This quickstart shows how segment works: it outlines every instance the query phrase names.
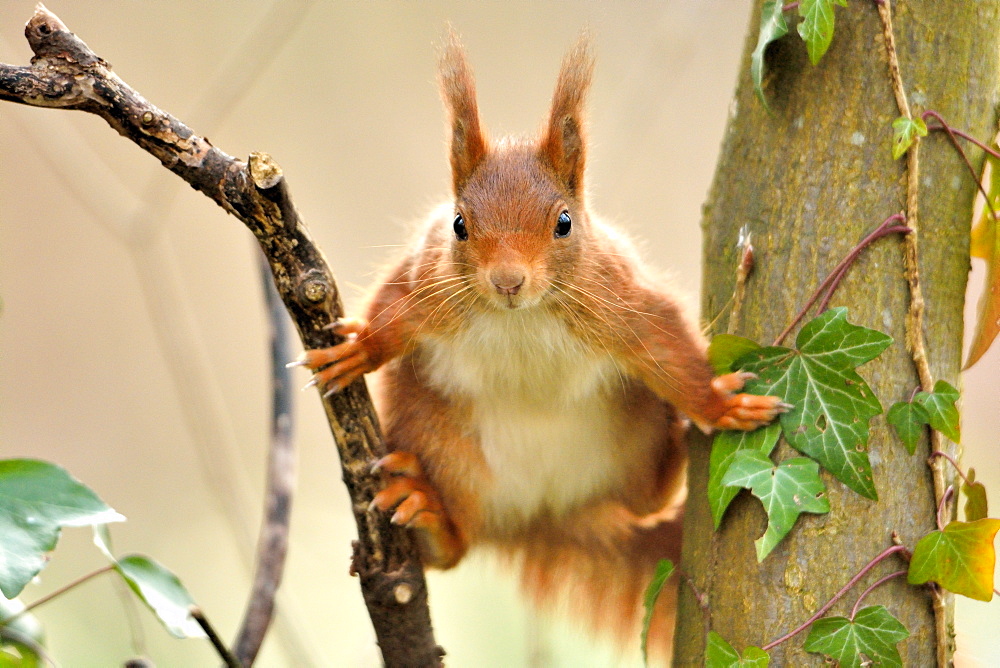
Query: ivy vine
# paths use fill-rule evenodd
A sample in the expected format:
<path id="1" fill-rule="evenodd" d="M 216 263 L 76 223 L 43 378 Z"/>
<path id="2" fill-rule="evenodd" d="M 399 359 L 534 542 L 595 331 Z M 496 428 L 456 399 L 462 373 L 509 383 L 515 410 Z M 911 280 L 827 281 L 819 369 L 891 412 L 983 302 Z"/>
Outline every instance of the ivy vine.
<path id="1" fill-rule="evenodd" d="M 979 181 L 957 138 L 971 141 L 987 152 L 992 173 L 987 186 L 979 185 L 985 200 L 984 211 L 973 231 L 972 255 L 988 259 L 990 286 L 1000 287 L 1000 235 L 996 230 L 1000 203 L 1000 151 L 948 125 L 936 111 L 911 115 L 899 76 L 888 0 L 874 0 L 882 20 L 894 90 L 902 115 L 891 124 L 893 159 L 908 156 L 908 211 L 914 215 L 895 214 L 886 219 L 835 268 L 798 315 L 770 347 L 729 333 L 715 336 L 708 351 L 716 372 L 753 372 L 746 391 L 779 397 L 793 407 L 775 423 L 751 432 L 721 432 L 715 436 L 709 461 L 708 500 L 716 530 L 721 525 L 728 505 L 743 488 L 762 502 L 768 519 L 766 532 L 755 541 L 758 561 L 763 561 L 789 532 L 801 514 L 830 512 L 825 486 L 818 473 L 821 467 L 844 485 L 866 498 L 877 499 L 867 450 L 870 420 L 884 411 L 881 402 L 857 370 L 895 343 L 889 335 L 848 322 L 847 308 L 825 308 L 848 267 L 870 243 L 891 233 L 905 233 L 908 253 L 907 277 L 912 299 L 921 298 L 916 270 L 916 176 L 915 145 L 931 131 L 945 131 Z M 892 533 L 893 545 L 876 556 L 804 624 L 768 644 L 736 650 L 716 629 L 707 631 L 705 665 L 711 667 L 768 666 L 771 649 L 808 629 L 803 649 L 825 655 L 842 666 L 901 666 L 898 644 L 911 635 L 885 606 L 861 606 L 867 594 L 891 580 L 904 576 L 911 585 L 931 584 L 951 592 L 987 602 L 997 593 L 993 581 L 996 557 L 993 541 L 1000 528 L 1000 519 L 989 518 L 985 487 L 938 446 L 942 437 L 960 443 L 958 391 L 943 379 L 930 383 L 919 319 L 910 312 L 907 342 L 921 381 L 908 400 L 890 406 L 886 418 L 911 456 L 921 436 L 930 429 L 938 506 L 937 529 L 920 538 L 911 550 Z M 834 37 L 835 5 L 847 7 L 847 0 L 805 0 L 789 3 L 768 0 L 763 3 L 757 44 L 751 55 L 750 74 L 755 93 L 765 106 L 765 52 L 770 44 L 790 33 L 786 14 L 795 11 L 799 17 L 797 30 L 814 65 L 822 58 Z M 979 359 L 1000 331 L 1000 290 L 989 290 L 980 308 L 975 340 L 967 366 Z M 906 567 L 879 578 L 860 594 L 849 616 L 823 616 L 876 565 L 889 558 L 900 558 Z M 959 491 L 943 484 L 942 461 L 950 462 L 963 480 L 964 520 L 943 521 L 948 503 Z M 818 315 L 801 327 L 793 349 L 779 345 L 818 300 Z M 773 454 L 781 437 L 803 456 L 774 461 Z M 650 588 L 646 605 L 656 599 Z M 942 641 L 939 615 L 938 642 Z"/>

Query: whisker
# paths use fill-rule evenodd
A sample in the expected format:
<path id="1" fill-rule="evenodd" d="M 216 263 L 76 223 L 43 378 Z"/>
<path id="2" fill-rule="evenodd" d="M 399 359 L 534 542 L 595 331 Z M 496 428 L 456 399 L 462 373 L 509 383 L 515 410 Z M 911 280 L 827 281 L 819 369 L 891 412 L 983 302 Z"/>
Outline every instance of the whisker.
<path id="1" fill-rule="evenodd" d="M 632 334 L 633 339 L 640 344 L 648 357 L 644 358 L 640 356 L 641 363 L 657 377 L 674 390 L 678 390 L 677 381 L 661 366 L 655 362 L 655 357 L 632 326 L 620 313 L 612 312 Z M 574 297 L 563 289 L 563 293 L 604 322 L 610 332 L 614 332 L 614 329 L 606 319 L 599 315 L 595 308 Z M 583 294 L 599 299 L 601 299 L 576 286 L 560 281 L 553 281 L 553 286 L 560 282 L 564 286 L 578 290 Z M 618 334 L 621 341 L 627 346 L 632 347 L 625 338 Z M 608 300 L 600 300 L 605 302 Z"/>

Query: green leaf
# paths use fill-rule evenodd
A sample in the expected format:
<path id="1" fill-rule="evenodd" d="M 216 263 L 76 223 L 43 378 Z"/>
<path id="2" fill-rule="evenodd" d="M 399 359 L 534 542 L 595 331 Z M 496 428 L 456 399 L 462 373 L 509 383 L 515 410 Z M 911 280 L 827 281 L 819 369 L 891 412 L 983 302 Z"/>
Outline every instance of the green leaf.
<path id="1" fill-rule="evenodd" d="M 35 648 L 12 637 L 5 637 L 4 631 L 0 631 L 0 668 L 39 668 L 44 665 L 42 658 Z"/>
<path id="2" fill-rule="evenodd" d="M 833 37 L 835 20 L 834 13 L 834 3 L 846 7 L 846 0 L 801 0 L 798 7 L 798 11 L 803 20 L 798 24 L 798 31 L 802 39 L 806 42 L 809 58 L 812 64 L 816 65 L 828 49 Z"/>
<path id="3" fill-rule="evenodd" d="M 797 337 L 797 350 L 780 347 L 767 347 L 750 353 L 737 361 L 738 368 L 756 373 L 758 378 L 747 381 L 746 391 L 755 394 L 780 396 L 793 407 L 779 417 L 784 436 L 793 447 L 816 460 L 849 488 L 871 499 L 877 499 L 867 450 L 870 419 L 882 411 L 881 404 L 864 379 L 855 372 L 854 368 L 876 357 L 892 343 L 892 338 L 880 332 L 851 324 L 846 320 L 847 308 L 832 308 L 805 325 Z"/>
<path id="4" fill-rule="evenodd" d="M 743 450 L 735 453 L 734 460 L 722 482 L 727 485 L 737 485 L 748 488 L 763 504 L 768 517 L 768 526 L 763 536 L 755 541 L 758 561 L 762 561 L 777 544 L 791 529 L 800 514 L 804 512 L 817 513 L 829 512 L 830 506 L 825 494 L 825 488 L 818 474 L 819 466 L 815 461 L 802 457 L 785 460 L 775 466 L 768 456 L 756 450 Z"/>
<path id="5" fill-rule="evenodd" d="M 896 645 L 910 635 L 907 629 L 883 606 L 872 606 L 861 609 L 852 621 L 843 617 L 827 617 L 816 621 L 812 626 L 804 647 L 806 651 L 826 654 L 839 662 L 840 668 L 858 668 L 865 666 L 902 667 L 901 658 Z"/>
<path id="6" fill-rule="evenodd" d="M 748 353 L 761 347 L 758 343 L 748 338 L 727 334 L 720 334 L 713 337 L 708 347 L 707 355 L 716 375 L 723 375 L 734 371 L 733 364 Z"/>
<path id="7" fill-rule="evenodd" d="M 922 137 L 927 136 L 928 132 L 926 125 L 922 118 L 918 117 L 910 118 L 904 117 L 900 117 L 893 121 L 892 126 L 894 130 L 892 153 L 894 159 L 898 159 L 904 155 L 912 144 L 916 136 Z"/>
<path id="8" fill-rule="evenodd" d="M 174 636 L 180 638 L 205 637 L 205 633 L 190 613 L 190 609 L 196 603 L 176 576 L 154 560 L 142 555 L 130 555 L 116 561 L 116 569 L 130 587 L 159 619 L 166 629 Z"/>
<path id="9" fill-rule="evenodd" d="M 654 575 L 644 594 L 644 614 L 641 632 L 641 648 L 644 665 L 648 665 L 647 647 L 649 630 L 652 621 L 655 604 L 667 581 L 674 572 L 674 565 L 669 559 L 661 559 L 657 564 Z"/>
<path id="10" fill-rule="evenodd" d="M 722 480 L 734 460 L 736 453 L 742 450 L 756 450 L 767 456 L 771 455 L 780 435 L 780 423 L 774 422 L 766 426 L 750 432 L 738 431 L 720 431 L 715 435 L 710 456 L 709 480 L 707 486 L 707 493 L 715 528 L 718 529 L 725 511 L 732 500 L 739 492 L 742 487 L 722 485 Z"/>
<path id="11" fill-rule="evenodd" d="M 747 647 L 742 658 L 735 649 L 715 631 L 710 631 L 707 640 L 705 664 L 705 668 L 766 668 L 769 663 L 769 654 L 756 647 Z"/>
<path id="12" fill-rule="evenodd" d="M 930 421 L 930 415 L 922 404 L 912 402 L 898 402 L 891 407 L 887 414 L 887 420 L 895 429 L 897 433 L 911 455 L 915 453 L 916 445 L 923 433 L 923 429 Z"/>
<path id="13" fill-rule="evenodd" d="M 757 44 L 751 55 L 751 74 L 756 94 L 763 104 L 767 106 L 763 89 L 764 67 L 764 56 L 767 46 L 788 33 L 788 26 L 783 14 L 783 3 L 775 0 L 768 0 L 763 6 Z"/>
<path id="14" fill-rule="evenodd" d="M 1000 519 L 985 518 L 970 522 L 951 521 L 942 531 L 934 531 L 920 539 L 914 549 L 908 572 L 908 581 L 912 584 L 921 584 L 932 580 L 948 590 L 977 600 L 988 601 L 992 599 L 995 562 L 994 538 L 1000 527 Z"/>
<path id="15" fill-rule="evenodd" d="M 960 443 L 960 418 L 958 410 L 955 404 L 960 397 L 960 393 L 953 386 L 942 380 L 935 382 L 933 392 L 919 392 L 913 400 L 925 408 L 929 415 L 929 422 L 932 427 L 940 432 L 947 438 L 956 443 Z"/>
<path id="16" fill-rule="evenodd" d="M 35 460 L 20 459 L 0 461 L 0 537 L 0 590 L 7 599 L 14 599 L 47 562 L 46 554 L 55 548 L 62 526 L 82 526 L 124 520 L 122 516 L 109 507 L 89 489 L 57 465 Z"/>
<path id="17" fill-rule="evenodd" d="M 968 482 L 963 484 L 962 491 L 966 498 L 966 503 L 964 508 L 965 518 L 966 522 L 971 522 L 986 518 L 988 514 L 987 496 L 985 486 L 980 482 L 975 481 L 975 470 L 970 468 L 968 474 Z"/>
<path id="18" fill-rule="evenodd" d="M 45 645 L 43 627 L 37 618 L 29 613 L 21 614 L 25 606 L 20 600 L 10 600 L 0 597 L 0 622 L 15 615 L 19 616 L 6 624 L 0 625 L 0 668 L 11 666 L 19 668 L 33 668 L 44 665 L 37 649 Z"/>

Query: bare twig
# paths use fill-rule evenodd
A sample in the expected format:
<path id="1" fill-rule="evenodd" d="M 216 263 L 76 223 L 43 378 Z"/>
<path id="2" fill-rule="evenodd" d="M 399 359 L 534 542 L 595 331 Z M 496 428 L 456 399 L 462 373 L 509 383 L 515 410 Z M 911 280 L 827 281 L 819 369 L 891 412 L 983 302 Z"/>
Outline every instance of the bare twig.
<path id="1" fill-rule="evenodd" d="M 746 292 L 746 282 L 754 267 L 754 258 L 751 234 L 748 228 L 744 227 L 740 231 L 737 249 L 740 257 L 736 275 L 736 280 L 732 300 L 733 304 L 727 330 L 728 334 L 735 334 L 739 329 L 742 314 L 742 310 Z"/>
<path id="2" fill-rule="evenodd" d="M 296 455 L 293 436 L 293 418 L 294 396 L 291 386 L 291 373 L 284 363 L 292 357 L 287 322 L 287 315 L 273 282 L 269 265 L 263 256 L 259 256 L 262 284 L 270 329 L 271 374 L 272 382 L 272 416 L 264 515 L 258 541 L 254 580 L 249 601 L 234 646 L 234 653 L 243 666 L 253 665 L 273 617 L 275 597 L 281 581 L 288 548 L 291 504 L 296 482 Z"/>
<path id="3" fill-rule="evenodd" d="M 189 612 L 205 633 L 213 647 L 224 662 L 227 668 L 242 668 L 241 663 L 225 645 L 217 632 L 200 609 L 196 606 L 191 606 Z"/>
<path id="4" fill-rule="evenodd" d="M 880 578 L 860 594 L 853 607 L 849 618 L 852 622 L 857 615 L 863 600 L 873 591 L 877 588 L 890 580 L 908 573 L 908 569 L 903 569 L 891 573 Z"/>
<path id="5" fill-rule="evenodd" d="M 281 169 L 267 154 L 257 153 L 243 163 L 213 146 L 174 117 L 149 103 L 114 74 L 102 60 L 55 16 L 39 4 L 24 33 L 34 54 L 31 67 L 0 66 L 0 99 L 34 106 L 83 110 L 99 116 L 121 134 L 154 156 L 165 166 L 246 224 L 264 250 L 277 288 L 298 329 L 304 347 L 316 348 L 334 345 L 340 338 L 323 327 L 344 314 L 338 290 L 327 264 L 297 216 Z M 379 479 L 370 473 L 370 463 L 385 454 L 378 421 L 362 380 L 322 401 L 341 456 L 342 468 L 360 536 L 354 562 L 386 665 L 440 665 L 441 650 L 434 641 L 426 602 L 427 594 L 421 566 L 411 538 L 405 530 L 391 525 L 387 516 L 366 510 L 379 487 Z M 392 594 L 403 583 L 413 594 L 403 603 Z"/>

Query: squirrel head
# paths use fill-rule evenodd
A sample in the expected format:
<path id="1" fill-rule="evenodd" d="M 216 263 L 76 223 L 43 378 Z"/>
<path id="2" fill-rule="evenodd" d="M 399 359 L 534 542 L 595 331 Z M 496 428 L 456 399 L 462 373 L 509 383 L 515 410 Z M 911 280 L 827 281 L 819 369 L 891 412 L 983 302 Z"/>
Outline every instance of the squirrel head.
<path id="1" fill-rule="evenodd" d="M 439 75 L 442 95 L 448 114 L 450 134 L 450 154 L 455 210 L 451 233 L 452 254 L 456 267 L 463 273 L 474 274 L 477 291 L 486 302 L 503 309 L 532 306 L 573 278 L 575 264 L 588 235 L 588 221 L 584 198 L 584 176 L 586 145 L 584 126 L 584 105 L 593 70 L 589 36 L 584 34 L 563 61 L 549 115 L 540 137 L 532 141 L 506 138 L 491 143 L 484 132 L 479 117 L 474 77 L 461 42 L 453 29 L 449 34 L 440 60 Z"/>

